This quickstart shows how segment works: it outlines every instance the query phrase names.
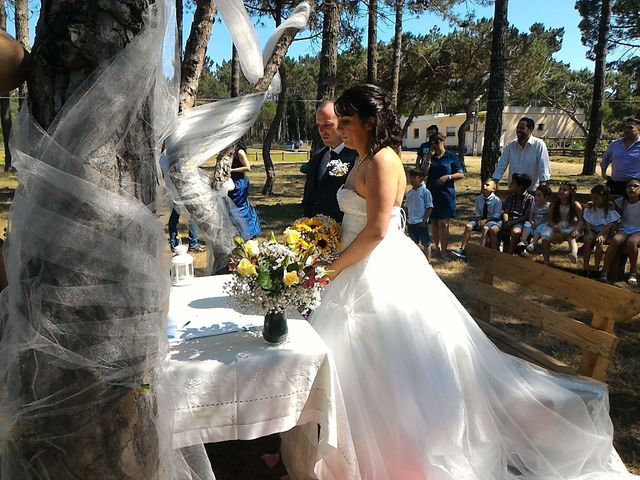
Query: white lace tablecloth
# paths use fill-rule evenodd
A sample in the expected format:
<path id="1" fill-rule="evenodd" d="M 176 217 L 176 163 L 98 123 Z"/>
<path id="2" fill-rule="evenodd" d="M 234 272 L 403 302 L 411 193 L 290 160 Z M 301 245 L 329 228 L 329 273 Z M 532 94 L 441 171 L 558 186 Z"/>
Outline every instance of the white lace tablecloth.
<path id="1" fill-rule="evenodd" d="M 283 434 L 282 455 L 291 478 L 315 478 L 313 471 L 322 479 L 350 479 L 359 477 L 332 358 L 325 344 L 306 320 L 290 319 L 288 340 L 279 346 L 268 345 L 261 336 L 262 316 L 243 315 L 231 309 L 221 287 L 230 276 L 198 277 L 191 286 L 173 287 L 170 299 L 169 323 L 174 325 L 171 333 L 179 337 L 172 342 L 168 373 L 175 411 L 173 437 L 174 449 L 202 443 L 242 439 L 246 440 L 290 430 L 298 425 L 302 427 Z M 319 442 L 317 425 L 321 426 Z"/>

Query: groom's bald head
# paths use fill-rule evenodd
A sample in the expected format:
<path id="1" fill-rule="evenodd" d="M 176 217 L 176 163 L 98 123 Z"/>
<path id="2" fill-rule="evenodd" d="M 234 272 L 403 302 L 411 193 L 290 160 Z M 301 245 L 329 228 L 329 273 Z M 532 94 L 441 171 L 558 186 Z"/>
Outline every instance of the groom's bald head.
<path id="1" fill-rule="evenodd" d="M 316 124 L 321 138 L 324 144 L 331 147 L 336 147 L 342 143 L 342 137 L 337 133 L 338 120 L 334 110 L 334 101 L 326 101 L 321 103 L 316 112 Z"/>

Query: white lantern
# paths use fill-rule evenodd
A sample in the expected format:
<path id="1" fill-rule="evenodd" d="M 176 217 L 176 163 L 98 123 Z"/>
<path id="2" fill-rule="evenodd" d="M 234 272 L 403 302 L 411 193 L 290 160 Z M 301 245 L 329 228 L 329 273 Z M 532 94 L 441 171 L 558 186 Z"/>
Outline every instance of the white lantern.
<path id="1" fill-rule="evenodd" d="M 178 286 L 188 285 L 191 284 L 194 278 L 194 260 L 192 256 L 187 253 L 188 248 L 187 245 L 179 245 L 175 247 L 176 254 L 171 261 L 171 273 L 173 285 Z"/>

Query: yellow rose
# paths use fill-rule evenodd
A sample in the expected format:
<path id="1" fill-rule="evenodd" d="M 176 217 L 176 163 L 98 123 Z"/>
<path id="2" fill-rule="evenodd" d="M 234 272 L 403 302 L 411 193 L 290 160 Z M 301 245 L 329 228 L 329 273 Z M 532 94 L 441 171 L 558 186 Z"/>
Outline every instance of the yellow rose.
<path id="1" fill-rule="evenodd" d="M 299 232 L 293 229 L 289 228 L 287 228 L 284 233 L 286 243 L 290 245 L 297 243 L 301 236 Z"/>
<path id="2" fill-rule="evenodd" d="M 252 264 L 250 260 L 245 258 L 241 259 L 236 268 L 237 273 L 241 276 L 249 276 L 256 275 L 257 273 L 255 265 Z"/>
<path id="3" fill-rule="evenodd" d="M 254 240 L 250 240 L 245 243 L 245 250 L 249 256 L 254 257 L 258 256 L 260 252 L 258 242 Z"/>
<path id="4" fill-rule="evenodd" d="M 291 272 L 285 272 L 283 277 L 283 281 L 286 286 L 290 286 L 299 283 L 299 279 L 297 271 L 293 271 Z"/>

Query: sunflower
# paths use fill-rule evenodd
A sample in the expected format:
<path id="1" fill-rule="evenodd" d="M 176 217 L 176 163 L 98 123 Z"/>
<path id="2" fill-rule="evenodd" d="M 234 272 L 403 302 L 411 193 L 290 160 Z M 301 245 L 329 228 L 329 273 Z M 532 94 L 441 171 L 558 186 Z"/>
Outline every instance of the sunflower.
<path id="1" fill-rule="evenodd" d="M 316 247 L 322 252 L 326 252 L 331 250 L 331 242 L 329 237 L 328 237 L 324 234 L 319 234 L 316 236 L 315 243 Z"/>
<path id="2" fill-rule="evenodd" d="M 311 229 L 316 229 L 319 227 L 323 226 L 323 221 L 318 218 L 315 217 L 311 218 L 307 218 L 303 219 L 304 223 Z"/>

